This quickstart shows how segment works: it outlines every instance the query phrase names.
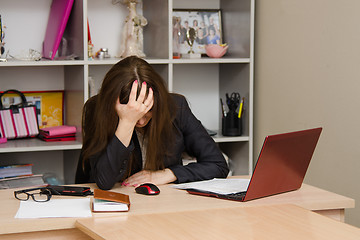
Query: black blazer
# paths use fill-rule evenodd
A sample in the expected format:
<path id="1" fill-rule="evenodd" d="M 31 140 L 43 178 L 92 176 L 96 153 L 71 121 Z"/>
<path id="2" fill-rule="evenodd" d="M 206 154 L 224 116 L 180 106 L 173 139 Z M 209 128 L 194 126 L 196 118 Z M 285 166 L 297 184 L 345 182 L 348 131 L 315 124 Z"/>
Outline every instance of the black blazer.
<path id="1" fill-rule="evenodd" d="M 172 155 L 164 158 L 164 167 L 171 169 L 177 178 L 176 183 L 180 183 L 218 178 L 226 178 L 229 171 L 227 164 L 221 152 L 215 142 L 209 135 L 199 120 L 194 116 L 189 107 L 185 97 L 177 94 L 171 94 L 177 107 L 176 116 L 173 126 L 176 130 L 175 143 L 167 149 L 171 149 Z M 123 180 L 127 167 L 131 153 L 135 150 L 135 159 L 137 159 L 132 167 L 132 174 L 141 171 L 142 167 L 141 152 L 139 143 L 135 131 L 134 131 L 130 145 L 126 147 L 121 143 L 115 135 L 109 143 L 105 151 L 90 158 L 88 163 L 85 167 L 85 173 L 82 169 L 81 162 L 81 155 L 78 165 L 76 176 L 76 183 L 96 182 L 99 188 L 104 189 L 111 189 L 115 183 Z M 186 152 L 191 156 L 195 157 L 197 162 L 183 166 L 182 161 L 182 152 Z"/>

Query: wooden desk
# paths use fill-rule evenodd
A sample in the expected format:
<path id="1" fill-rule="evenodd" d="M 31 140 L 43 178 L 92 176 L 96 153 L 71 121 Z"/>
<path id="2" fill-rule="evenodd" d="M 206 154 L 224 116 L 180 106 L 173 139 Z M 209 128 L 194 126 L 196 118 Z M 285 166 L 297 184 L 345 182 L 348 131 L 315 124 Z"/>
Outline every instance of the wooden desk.
<path id="1" fill-rule="evenodd" d="M 360 229 L 331 219 L 294 205 L 273 205 L 269 206 L 247 207 L 240 207 L 221 209 L 215 209 L 195 211 L 187 211 L 179 213 L 166 213 L 143 215 L 134 215 L 117 217 L 101 218 L 90 218 L 78 220 L 76 226 L 94 239 L 115 239 L 130 240 L 155 239 L 159 240 L 166 239 L 202 240 L 203 239 L 242 239 L 247 240 L 251 239 L 256 240 L 271 239 L 282 240 L 301 240 L 305 239 L 330 240 L 354 240 L 360 239 Z"/>
<path id="2" fill-rule="evenodd" d="M 121 216 L 139 215 L 159 213 L 171 213 L 198 210 L 221 209 L 249 206 L 262 206 L 278 204 L 292 204 L 330 216 L 342 220 L 344 215 L 344 208 L 353 208 L 355 205 L 354 200 L 343 196 L 320 189 L 309 185 L 303 184 L 302 188 L 296 191 L 286 193 L 243 203 L 207 197 L 197 196 L 188 194 L 186 191 L 174 189 L 169 185 L 160 186 L 161 194 L 156 196 L 147 196 L 136 194 L 133 188 L 122 187 L 118 183 L 113 190 L 121 192 L 130 195 L 131 205 L 131 210 L 126 213 L 99 213 L 93 214 L 94 217 Z M 19 206 L 19 201 L 14 198 L 13 193 L 14 190 L 1 190 L 0 193 L 0 227 L 0 234 L 13 234 L 7 235 L 8 239 L 20 239 L 18 238 L 11 238 L 19 235 L 13 233 L 22 233 L 21 237 L 37 235 L 40 231 L 58 230 L 55 236 L 68 233 L 70 236 L 74 236 L 78 233 L 80 237 L 84 237 L 80 231 L 74 230 L 75 226 L 76 218 L 65 218 L 29 219 L 16 219 L 14 218 Z M 55 198 L 66 198 L 63 196 L 52 196 Z M 94 183 L 86 186 L 95 187 Z M 27 234 L 27 232 L 37 232 L 33 234 Z M 5 240 L 5 235 L 0 237 Z M 49 233 L 52 237 L 55 233 Z M 47 234 L 45 232 L 40 234 Z"/>

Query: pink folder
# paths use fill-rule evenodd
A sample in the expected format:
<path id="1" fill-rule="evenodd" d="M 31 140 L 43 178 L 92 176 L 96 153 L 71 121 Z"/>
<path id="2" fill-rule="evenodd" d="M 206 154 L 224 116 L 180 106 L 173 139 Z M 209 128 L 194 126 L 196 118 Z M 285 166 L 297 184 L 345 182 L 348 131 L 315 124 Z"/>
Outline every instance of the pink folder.
<path id="1" fill-rule="evenodd" d="M 53 0 L 51 7 L 48 21 L 44 40 L 43 45 L 43 49 L 42 53 L 43 57 L 53 60 L 55 56 L 57 51 L 65 29 L 66 25 L 70 15 L 74 0 Z"/>
<path id="2" fill-rule="evenodd" d="M 76 132 L 76 127 L 74 126 L 63 125 L 61 126 L 49 127 L 40 129 L 40 134 L 42 134 L 46 136 L 57 136 L 62 135 L 75 134 Z"/>

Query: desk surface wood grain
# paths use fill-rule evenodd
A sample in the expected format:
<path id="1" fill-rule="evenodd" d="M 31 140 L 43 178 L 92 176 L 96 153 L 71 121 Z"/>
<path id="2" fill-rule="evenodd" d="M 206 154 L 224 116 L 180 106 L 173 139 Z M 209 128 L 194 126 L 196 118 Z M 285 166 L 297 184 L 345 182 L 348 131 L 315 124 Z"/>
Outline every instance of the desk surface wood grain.
<path id="1" fill-rule="evenodd" d="M 167 185 L 159 186 L 161 191 L 160 195 L 152 196 L 148 196 L 136 194 L 133 188 L 123 187 L 118 184 L 112 190 L 130 195 L 131 207 L 130 211 L 125 213 L 99 213 L 93 214 L 94 217 L 119 216 L 140 215 L 158 213 L 167 213 L 197 210 L 219 209 L 243 206 L 259 206 L 279 204 L 294 204 L 303 208 L 316 211 L 319 210 L 338 209 L 353 208 L 355 204 L 353 199 L 349 198 L 305 184 L 299 190 L 251 201 L 245 203 L 193 195 L 189 194 L 185 191 L 172 188 L 171 185 Z M 45 218 L 33 220 L 34 219 L 15 219 L 14 217 L 19 207 L 19 200 L 15 199 L 13 194 L 14 188 L 7 190 L 0 190 L 0 234 L 40 231 L 63 229 L 70 229 L 75 227 L 76 218 Z M 63 196 L 52 196 L 55 198 L 70 198 Z M 95 184 L 87 184 L 86 186 L 96 187 Z"/>
<path id="2" fill-rule="evenodd" d="M 102 218 L 92 218 L 77 220 L 76 226 L 94 239 L 109 239 L 113 240 L 120 239 L 124 240 L 151 239 L 177 239 L 181 240 L 194 239 L 235 239 L 258 240 L 268 239 L 269 240 L 301 240 L 305 239 L 330 240 L 351 240 L 360 239 L 360 229 L 331 219 L 294 205 L 274 205 L 270 206 L 242 207 L 193 211 L 186 211 L 179 213 L 167 213 L 143 215 L 135 215 L 118 217 Z"/>

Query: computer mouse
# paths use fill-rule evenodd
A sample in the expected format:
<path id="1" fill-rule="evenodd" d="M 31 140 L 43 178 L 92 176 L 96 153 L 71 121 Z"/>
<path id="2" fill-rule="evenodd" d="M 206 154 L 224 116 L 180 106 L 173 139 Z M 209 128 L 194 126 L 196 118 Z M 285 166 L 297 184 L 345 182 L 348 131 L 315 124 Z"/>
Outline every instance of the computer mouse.
<path id="1" fill-rule="evenodd" d="M 147 195 L 158 195 L 160 192 L 159 188 L 155 185 L 151 183 L 145 183 L 135 188 L 136 193 Z"/>

